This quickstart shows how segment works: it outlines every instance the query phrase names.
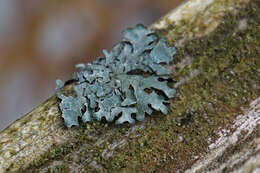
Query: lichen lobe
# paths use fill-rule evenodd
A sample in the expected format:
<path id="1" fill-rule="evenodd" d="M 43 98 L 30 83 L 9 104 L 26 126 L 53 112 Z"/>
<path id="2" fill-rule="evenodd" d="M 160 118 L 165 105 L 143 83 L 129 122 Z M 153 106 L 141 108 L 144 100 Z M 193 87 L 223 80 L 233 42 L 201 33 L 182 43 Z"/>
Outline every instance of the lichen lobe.
<path id="1" fill-rule="evenodd" d="M 61 91 L 63 85 L 62 81 L 57 80 L 57 97 L 62 100 L 59 106 L 62 112 L 62 116 L 67 127 L 70 127 L 74 125 L 79 126 L 79 116 L 83 122 L 88 122 L 94 119 L 101 121 L 103 117 L 109 122 L 115 121 L 116 124 L 121 124 L 125 122 L 131 123 L 135 123 L 135 120 L 143 121 L 146 113 L 150 115 L 155 110 L 160 111 L 165 114 L 168 112 L 165 103 L 168 103 L 168 99 L 175 95 L 175 90 L 167 85 L 170 78 L 171 72 L 161 64 L 168 64 L 173 60 L 173 56 L 176 52 L 175 47 L 168 47 L 166 40 L 162 38 L 160 40 L 153 30 L 149 30 L 142 25 L 137 25 L 133 28 L 129 28 L 123 32 L 123 40 L 114 47 L 111 52 L 103 51 L 105 58 L 99 58 L 94 62 L 86 64 L 78 64 L 79 72 L 75 73 L 73 77 L 77 82 L 74 88 L 76 97 L 64 95 Z M 134 118 L 132 115 L 136 115 Z"/>

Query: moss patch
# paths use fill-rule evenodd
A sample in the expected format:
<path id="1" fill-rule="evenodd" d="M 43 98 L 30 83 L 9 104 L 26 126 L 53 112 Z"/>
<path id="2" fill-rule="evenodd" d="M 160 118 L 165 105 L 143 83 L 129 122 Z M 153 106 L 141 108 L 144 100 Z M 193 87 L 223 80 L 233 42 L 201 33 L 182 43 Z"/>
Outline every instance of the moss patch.
<path id="1" fill-rule="evenodd" d="M 260 5 L 258 1 L 252 1 L 245 10 L 236 15 L 227 14 L 224 18 L 224 22 L 209 36 L 190 41 L 182 48 L 178 50 L 179 53 L 176 58 L 176 64 L 189 55 L 192 59 L 193 63 L 177 72 L 174 76 L 178 80 L 182 79 L 195 69 L 200 71 L 199 75 L 178 88 L 179 96 L 175 98 L 171 104 L 172 113 L 165 118 L 155 119 L 155 126 L 150 123 L 146 126 L 145 130 L 141 131 L 141 135 L 133 140 L 124 147 L 120 149 L 121 151 L 108 162 L 111 166 L 108 168 L 109 172 L 132 172 L 131 170 L 142 172 L 174 172 L 173 170 L 178 169 L 183 170 L 189 166 L 194 160 L 190 159 L 192 155 L 201 153 L 206 151 L 209 138 L 215 139 L 217 129 L 226 125 L 231 122 L 240 111 L 240 108 L 249 104 L 249 102 L 259 96 L 260 76 L 260 32 L 259 28 L 260 24 Z M 248 25 L 246 29 L 242 31 L 237 30 L 238 21 L 247 18 Z M 181 126 L 182 122 L 188 122 Z M 168 33 L 164 33 L 169 37 Z"/>

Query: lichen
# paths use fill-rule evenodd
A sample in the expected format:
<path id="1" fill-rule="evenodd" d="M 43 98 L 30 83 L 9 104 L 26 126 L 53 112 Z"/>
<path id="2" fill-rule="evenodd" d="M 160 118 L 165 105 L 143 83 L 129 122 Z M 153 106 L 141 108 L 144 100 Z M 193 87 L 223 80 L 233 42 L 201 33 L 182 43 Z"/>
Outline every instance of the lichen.
<path id="1" fill-rule="evenodd" d="M 176 52 L 175 47 L 168 47 L 165 39 L 159 39 L 153 30 L 148 30 L 142 25 L 136 25 L 136 27 L 127 29 L 123 33 L 123 41 L 116 45 L 111 52 L 103 51 L 106 58 L 99 58 L 90 64 L 78 64 L 76 67 L 80 68 L 80 72 L 77 72 L 73 77 L 78 83 L 73 87 L 77 97 L 69 96 L 65 96 L 60 90 L 64 85 L 61 80 L 57 80 L 57 96 L 62 100 L 59 106 L 62 112 L 62 116 L 67 127 L 75 126 L 79 125 L 78 116 L 84 122 L 89 122 L 93 119 L 101 121 L 103 117 L 109 122 L 115 121 L 116 124 L 121 124 L 125 122 L 135 123 L 135 119 L 143 122 L 146 113 L 150 115 L 154 109 L 160 111 L 164 114 L 168 114 L 166 103 L 168 103 L 168 99 L 175 95 L 175 90 L 169 87 L 167 83 L 170 79 L 171 72 L 161 64 L 168 64 L 173 60 L 173 56 Z M 135 118 L 132 117 L 133 114 L 137 114 Z"/>

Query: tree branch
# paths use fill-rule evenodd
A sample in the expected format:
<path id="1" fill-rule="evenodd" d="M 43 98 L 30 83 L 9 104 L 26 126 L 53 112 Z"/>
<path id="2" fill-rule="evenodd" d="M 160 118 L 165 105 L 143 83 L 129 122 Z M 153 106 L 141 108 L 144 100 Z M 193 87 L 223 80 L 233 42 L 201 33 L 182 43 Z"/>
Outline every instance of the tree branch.
<path id="1" fill-rule="evenodd" d="M 171 45 L 176 45 L 178 52 L 174 64 L 167 67 L 173 71 L 173 75 L 176 80 L 177 95 L 170 104 L 170 113 L 166 116 L 157 113 L 134 125 L 117 125 L 95 122 L 68 129 L 64 125 L 58 107 L 58 99 L 54 96 L 12 124 L 0 133 L 0 172 L 76 172 L 185 172 L 204 172 L 213 170 L 217 172 L 228 172 L 241 170 L 249 172 L 260 166 L 260 48 L 260 4 L 259 0 L 188 0 L 151 26 L 162 37 L 166 37 Z M 72 92 L 72 84 L 65 86 L 64 92 Z"/>

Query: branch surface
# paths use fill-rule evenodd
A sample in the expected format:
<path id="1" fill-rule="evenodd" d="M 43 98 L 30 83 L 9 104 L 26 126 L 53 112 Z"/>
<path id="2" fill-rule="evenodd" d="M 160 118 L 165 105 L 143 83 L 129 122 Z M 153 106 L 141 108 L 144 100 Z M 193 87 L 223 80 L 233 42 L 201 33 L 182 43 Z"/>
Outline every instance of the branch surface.
<path id="1" fill-rule="evenodd" d="M 163 117 L 158 113 L 146 118 L 145 122 L 140 122 L 134 125 L 117 125 L 95 122 L 68 129 L 64 126 L 58 106 L 58 99 L 54 96 L 0 132 L 0 173 L 11 172 L 110 172 L 193 172 L 251 172 L 260 168 L 260 27 L 260 0 L 188 0 L 151 26 L 162 37 L 167 37 L 169 44 L 177 47 L 177 54 L 174 63 L 167 67 L 173 71 L 173 77 L 178 81 L 174 84 L 177 89 L 177 95 L 172 101 L 169 107 L 170 113 Z M 73 83 L 65 87 L 64 92 L 71 93 Z"/>

